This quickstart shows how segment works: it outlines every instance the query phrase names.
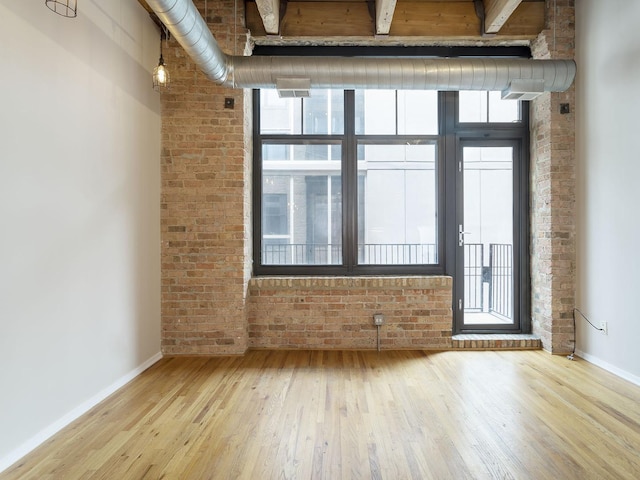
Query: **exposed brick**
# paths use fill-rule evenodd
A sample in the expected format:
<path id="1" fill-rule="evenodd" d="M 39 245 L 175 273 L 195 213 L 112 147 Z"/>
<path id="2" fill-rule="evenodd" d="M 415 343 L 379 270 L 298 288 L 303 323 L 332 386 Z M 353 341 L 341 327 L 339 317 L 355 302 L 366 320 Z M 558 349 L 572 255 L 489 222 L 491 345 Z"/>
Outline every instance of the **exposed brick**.
<path id="1" fill-rule="evenodd" d="M 248 222 L 250 201 L 248 187 L 244 182 L 250 150 L 245 149 L 250 131 L 245 131 L 245 117 L 251 117 L 243 91 L 231 90 L 215 85 L 198 70 L 175 40 L 171 39 L 163 54 L 172 77 L 172 89 L 162 95 L 162 213 L 161 217 L 162 251 L 162 346 L 164 354 L 243 354 L 247 347 L 249 332 L 246 325 L 245 300 L 250 267 Z M 247 38 L 245 29 L 235 27 L 234 2 L 227 0 L 215 4 L 216 17 L 211 17 L 210 27 L 224 51 L 245 51 Z M 235 110 L 224 109 L 224 97 L 235 97 Z M 195 3 L 204 14 L 204 1 Z"/>
<path id="2" fill-rule="evenodd" d="M 380 328 L 381 345 L 385 348 L 401 349 L 406 348 L 437 349 L 451 349 L 451 307 L 452 279 L 448 277 L 386 277 L 382 278 L 364 277 L 266 277 L 251 279 L 249 286 L 249 329 L 252 334 L 249 340 L 250 348 L 285 348 L 366 349 L 377 348 L 377 329 L 372 323 L 374 313 L 384 313 L 385 325 Z M 307 335 L 301 335 L 302 327 Z"/>
<path id="3" fill-rule="evenodd" d="M 576 254 L 575 237 L 575 114 L 560 114 L 560 103 L 569 103 L 572 113 L 575 109 L 575 93 L 573 87 L 566 92 L 545 94 L 532 102 L 531 127 L 531 187 L 532 235 L 531 248 L 532 316 L 533 332 L 541 337 L 544 348 L 554 353 L 566 353 L 572 351 L 574 342 L 572 312 L 575 301 L 575 258 Z M 547 29 L 541 33 L 532 46 L 534 58 L 574 58 L 575 23 L 574 0 L 547 1 Z"/>
<path id="4" fill-rule="evenodd" d="M 172 77 L 172 90 L 162 95 L 161 205 L 162 263 L 162 349 L 166 355 L 214 355 L 243 353 L 248 348 L 376 348 L 377 329 L 372 324 L 372 313 L 381 312 L 387 316 L 387 324 L 380 329 L 383 348 L 488 348 L 493 345 L 487 340 L 451 342 L 451 279 L 446 277 L 324 278 L 251 278 L 251 92 L 220 87 L 207 80 L 173 39 L 163 53 Z M 531 154 L 532 158 L 532 303 L 534 332 L 541 336 L 544 347 L 554 352 L 571 351 L 573 339 L 571 310 L 573 306 L 575 278 L 575 213 L 574 89 L 564 93 L 545 94 L 532 104 Z M 532 45 L 536 58 L 572 58 L 574 46 L 574 0 L 547 1 L 548 27 Z M 208 8 L 208 23 L 224 52 L 243 55 L 248 51 L 247 32 L 242 26 L 243 4 L 223 0 Z M 500 341 L 500 347 L 525 348 L 534 341 Z M 572 114 L 559 115 L 559 103 L 570 103 Z M 233 97 L 236 109 L 224 109 L 224 98 Z M 197 0 L 196 4 L 204 15 L 205 1 Z"/>

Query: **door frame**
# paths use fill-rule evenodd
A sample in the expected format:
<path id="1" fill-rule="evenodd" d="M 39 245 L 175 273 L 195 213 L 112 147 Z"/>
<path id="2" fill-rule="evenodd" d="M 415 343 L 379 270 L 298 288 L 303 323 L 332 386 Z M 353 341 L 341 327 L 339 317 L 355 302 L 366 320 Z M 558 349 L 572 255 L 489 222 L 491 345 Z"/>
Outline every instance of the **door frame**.
<path id="1" fill-rule="evenodd" d="M 527 333 L 531 332 L 530 298 L 529 211 L 529 153 L 525 147 L 529 140 L 522 135 L 514 136 L 512 132 L 497 130 L 490 132 L 460 132 L 455 135 L 455 220 L 449 228 L 450 238 L 455 246 L 453 275 L 454 279 L 453 296 L 453 333 Z M 513 147 L 513 306 L 514 324 L 488 324 L 464 325 L 464 247 L 458 244 L 459 225 L 464 225 L 464 187 L 463 148 L 468 146 L 489 147 Z"/>

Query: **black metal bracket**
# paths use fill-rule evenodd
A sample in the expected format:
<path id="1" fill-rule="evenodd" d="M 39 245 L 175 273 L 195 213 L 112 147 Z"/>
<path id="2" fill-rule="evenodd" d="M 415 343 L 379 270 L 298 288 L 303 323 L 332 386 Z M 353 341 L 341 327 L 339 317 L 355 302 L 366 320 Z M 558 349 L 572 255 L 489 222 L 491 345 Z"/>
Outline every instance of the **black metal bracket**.
<path id="1" fill-rule="evenodd" d="M 149 15 L 153 22 L 157 25 L 160 30 L 161 38 L 162 41 L 171 39 L 170 31 L 168 29 L 158 17 L 155 13 L 156 12 L 149 12 Z"/>

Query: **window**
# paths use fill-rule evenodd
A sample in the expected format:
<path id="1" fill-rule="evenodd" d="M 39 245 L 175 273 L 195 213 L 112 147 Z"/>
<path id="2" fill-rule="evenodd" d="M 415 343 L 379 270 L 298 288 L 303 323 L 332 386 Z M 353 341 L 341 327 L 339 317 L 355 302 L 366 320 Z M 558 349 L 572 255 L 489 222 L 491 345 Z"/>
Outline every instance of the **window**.
<path id="1" fill-rule="evenodd" d="M 438 135 L 438 94 L 434 91 L 365 90 L 355 91 L 355 102 L 356 134 L 372 135 L 376 134 L 407 135 Z"/>
<path id="2" fill-rule="evenodd" d="M 495 91 L 461 91 L 459 94 L 459 119 L 460 123 L 491 123 L 514 122 L 521 122 L 520 102 L 515 100 L 501 100 L 501 92 Z"/>
<path id="3" fill-rule="evenodd" d="M 273 194 L 267 193 L 263 195 L 263 203 L 264 207 L 263 214 L 263 232 L 265 237 L 280 236 L 288 237 L 289 232 L 288 223 L 287 194 L 277 193 Z"/>
<path id="4" fill-rule="evenodd" d="M 258 212 L 254 225 L 254 270 L 255 274 L 326 275 L 446 274 L 453 276 L 457 331 L 526 330 L 528 283 L 528 103 L 501 100 L 499 92 L 449 92 L 381 90 L 315 90 L 309 98 L 280 99 L 275 91 L 263 90 L 254 92 L 254 120 L 257 130 L 254 140 L 254 212 Z"/>
<path id="5" fill-rule="evenodd" d="M 438 213 L 441 175 L 439 145 L 439 94 L 432 91 L 362 91 L 318 90 L 307 98 L 280 99 L 273 89 L 255 92 L 257 134 L 255 140 L 255 206 L 261 217 L 255 225 L 255 273 L 326 274 L 444 273 L 442 249 L 442 216 Z"/>
<path id="6" fill-rule="evenodd" d="M 358 264 L 401 264 L 438 264 L 437 239 L 437 211 L 436 144 L 401 144 L 397 143 L 371 144 L 363 140 L 358 147 L 358 174 L 362 180 L 357 187 L 360 200 L 358 207 L 358 232 L 360 232 L 358 246 Z"/>

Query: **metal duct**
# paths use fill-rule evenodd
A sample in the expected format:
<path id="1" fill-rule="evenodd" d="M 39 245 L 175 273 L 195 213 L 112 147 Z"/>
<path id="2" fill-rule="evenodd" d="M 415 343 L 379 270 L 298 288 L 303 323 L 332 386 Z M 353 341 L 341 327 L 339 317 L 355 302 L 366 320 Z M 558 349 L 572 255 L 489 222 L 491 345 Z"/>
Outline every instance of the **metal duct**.
<path id="1" fill-rule="evenodd" d="M 544 91 L 565 91 L 571 84 L 575 74 L 575 64 L 571 61 L 556 60 L 538 61 L 523 59 L 472 58 L 466 59 L 384 58 L 303 57 L 230 57 L 229 62 L 231 72 L 229 86 L 243 88 L 273 88 L 278 78 L 310 78 L 312 88 L 355 88 L 420 90 L 487 90 L 494 91 L 507 89 L 513 80 L 530 79 L 544 80 Z"/>
<path id="2" fill-rule="evenodd" d="M 333 88 L 410 89 L 451 91 L 462 90 L 487 90 L 494 91 L 508 89 L 513 80 L 544 80 L 544 91 L 558 92 L 568 89 L 575 78 L 576 66 L 574 60 L 545 60 L 478 58 L 427 58 L 323 57 L 227 56 L 220 48 L 203 19 L 191 0 L 146 0 L 149 5 L 193 60 L 212 81 L 233 88 L 275 88 L 277 79 L 290 78 L 310 79 L 311 88 Z"/>

